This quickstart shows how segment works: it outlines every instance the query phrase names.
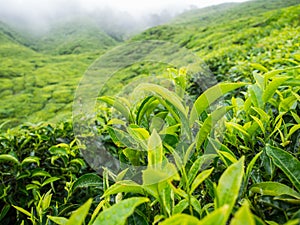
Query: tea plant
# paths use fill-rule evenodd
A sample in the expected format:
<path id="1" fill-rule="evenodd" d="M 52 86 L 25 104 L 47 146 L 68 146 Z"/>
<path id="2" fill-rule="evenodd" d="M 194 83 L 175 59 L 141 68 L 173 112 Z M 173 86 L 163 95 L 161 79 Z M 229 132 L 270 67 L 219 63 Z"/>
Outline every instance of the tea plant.
<path id="1" fill-rule="evenodd" d="M 247 85 L 247 90 L 244 95 L 227 100 L 228 104 L 227 110 L 222 111 L 218 108 L 209 113 L 206 108 L 225 93 L 246 85 L 245 83 L 221 83 L 209 89 L 199 96 L 189 112 L 179 95 L 183 88 L 171 91 L 155 84 L 143 84 L 137 87 L 138 91 L 147 91 L 151 95 L 141 99 L 132 106 L 128 102 L 121 105 L 122 98 L 101 97 L 100 100 L 116 108 L 121 114 L 101 125 L 101 131 L 108 130 L 115 145 L 120 158 L 134 165 L 147 165 L 142 172 L 142 183 L 122 179 L 129 170 L 122 171 L 119 175 L 114 175 L 112 171 L 108 172 L 115 183 L 111 185 L 107 181 L 102 198 L 109 206 L 112 196 L 117 205 L 133 196 L 145 196 L 150 200 L 142 211 L 138 210 L 128 218 L 128 222 L 138 218 L 144 224 L 180 224 L 184 223 L 191 224 L 275 224 L 280 223 L 295 224 L 299 223 L 297 207 L 299 203 L 299 174 L 300 162 L 289 150 L 283 141 L 279 138 L 261 138 L 248 131 L 257 132 L 258 128 L 264 136 L 267 129 L 269 133 L 282 131 L 285 127 L 279 127 L 275 130 L 263 125 L 265 121 L 259 121 L 268 118 L 267 113 L 277 113 L 280 102 L 270 100 L 277 97 L 276 93 L 283 88 L 289 93 L 297 93 L 299 88 L 293 84 L 298 80 L 298 67 L 285 70 L 272 71 L 260 80 L 254 72 L 256 83 Z M 226 129 L 223 143 L 215 136 L 216 132 L 211 132 L 214 126 L 222 116 L 226 117 Z M 297 96 L 286 110 L 297 119 L 295 111 L 299 106 Z M 291 136 L 298 133 L 299 126 L 295 124 L 290 126 L 289 136 L 283 140 L 288 141 Z M 199 131 L 195 136 L 190 128 L 196 120 L 200 126 Z M 258 81 L 265 82 L 264 89 L 259 92 L 252 92 L 258 85 Z M 256 97 L 249 93 L 261 93 L 262 104 L 258 105 Z M 206 98 L 217 90 L 222 90 L 219 96 Z M 280 169 L 276 179 L 270 172 L 275 173 L 276 168 Z M 209 144 L 214 150 L 208 154 L 206 151 Z M 172 136 L 172 143 L 169 138 L 165 138 L 166 134 Z M 124 224 L 124 220 L 115 222 L 115 224 Z M 282 146 L 284 150 L 273 146 Z M 126 124 L 122 118 L 128 119 Z M 156 117 L 160 118 L 158 125 Z M 170 156 L 175 157 L 170 162 Z M 250 109 L 254 110 L 250 116 Z M 264 209 L 266 203 L 269 207 Z M 203 118 L 203 113 L 208 113 Z"/>

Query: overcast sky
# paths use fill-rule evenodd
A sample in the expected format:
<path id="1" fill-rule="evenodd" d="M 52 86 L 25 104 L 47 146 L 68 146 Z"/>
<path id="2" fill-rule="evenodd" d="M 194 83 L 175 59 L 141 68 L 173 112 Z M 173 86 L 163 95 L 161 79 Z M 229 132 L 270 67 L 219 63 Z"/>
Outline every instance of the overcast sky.
<path id="1" fill-rule="evenodd" d="M 70 9 L 90 10 L 94 10 L 96 8 L 103 8 L 108 6 L 116 9 L 129 12 L 133 14 L 138 14 L 148 12 L 153 13 L 162 10 L 166 8 L 174 8 L 174 10 L 182 9 L 187 8 L 193 5 L 199 7 L 204 7 L 210 5 L 218 4 L 226 2 L 242 2 L 246 0 L 0 0 L 0 13 L 4 13 L 7 14 L 11 13 L 28 14 L 34 15 L 47 13 L 49 12 L 58 11 L 58 12 Z"/>
<path id="2" fill-rule="evenodd" d="M 140 31 L 149 27 L 164 23 L 174 16 L 192 7 L 200 7 L 198 8 L 229 2 L 244 2 L 247 0 L 0 0 L 0 21 L 6 22 L 10 24 L 37 30 L 47 29 L 48 25 L 56 21 L 67 17 L 87 15 L 87 14 L 97 16 L 102 20 L 106 27 L 105 29 L 110 29 L 110 27 L 115 26 L 115 29 L 132 32 L 136 31 Z M 152 15 L 158 15 L 154 21 Z"/>

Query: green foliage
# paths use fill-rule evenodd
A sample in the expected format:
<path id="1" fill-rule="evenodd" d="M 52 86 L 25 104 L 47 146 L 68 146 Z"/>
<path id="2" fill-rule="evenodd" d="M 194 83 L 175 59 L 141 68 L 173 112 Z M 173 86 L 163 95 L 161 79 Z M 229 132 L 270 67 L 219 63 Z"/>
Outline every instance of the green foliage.
<path id="1" fill-rule="evenodd" d="M 186 69 L 169 69 L 170 87 L 166 88 L 159 84 L 145 83 L 136 87 L 128 93 L 140 97 L 133 99 L 125 97 L 103 96 L 98 99 L 99 110 L 95 127 L 112 155 L 130 166 L 143 166 L 140 176 L 142 180 L 139 184 L 130 179 L 135 170 L 128 168 L 117 174 L 104 167 L 102 177 L 95 173 L 84 160 L 76 143 L 71 123 L 66 122 L 53 125 L 41 123 L 37 125 L 25 124 L 17 128 L 4 131 L 8 124 L 1 125 L 0 148 L 0 224 L 11 224 L 146 224 L 221 224 L 247 224 L 251 225 L 282 224 L 291 225 L 300 223 L 300 186 L 299 141 L 300 133 L 299 74 L 300 70 L 299 37 L 299 6 L 296 1 L 259 1 L 226 5 L 222 8 L 212 7 L 200 16 L 198 10 L 183 14 L 181 18 L 168 25 L 151 28 L 133 40 L 157 38 L 171 40 L 195 51 L 204 59 L 218 79 L 224 81 L 206 90 L 199 90 L 197 77 L 188 78 Z M 79 53 L 85 49 L 73 47 L 80 43 L 69 41 L 56 52 L 71 55 L 52 56 L 36 52 L 20 45 L 24 40 L 15 34 L 7 35 L 7 29 L 2 28 L 0 35 L 0 55 L 2 60 L 0 68 L 1 90 L 1 118 L 24 120 L 28 119 L 45 120 L 58 113 L 70 110 L 74 89 L 80 75 L 98 54 L 96 53 Z M 130 72 L 146 74 L 148 63 L 142 67 L 134 65 L 118 75 L 121 81 L 120 87 L 130 82 Z M 162 71 L 161 66 L 156 65 L 155 71 Z M 186 101 L 187 95 L 191 96 L 189 105 Z M 45 45 L 42 50 L 46 52 L 50 49 Z M 20 123 L 13 120 L 10 125 Z M 218 11 L 210 16 L 210 11 Z"/>

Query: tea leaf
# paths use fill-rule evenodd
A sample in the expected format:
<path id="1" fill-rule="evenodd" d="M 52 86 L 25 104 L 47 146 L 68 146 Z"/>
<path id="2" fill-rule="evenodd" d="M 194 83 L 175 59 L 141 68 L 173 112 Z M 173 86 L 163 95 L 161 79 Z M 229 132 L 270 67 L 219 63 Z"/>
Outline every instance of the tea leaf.
<path id="1" fill-rule="evenodd" d="M 266 152 L 269 157 L 271 157 L 275 165 L 281 169 L 290 180 L 299 192 L 300 190 L 300 163 L 298 159 L 294 157 L 289 153 L 281 149 L 267 145 L 266 148 Z"/>
<path id="2" fill-rule="evenodd" d="M 73 224 L 79 225 L 83 224 L 87 215 L 88 215 L 89 210 L 92 203 L 92 199 L 89 199 L 88 201 L 81 206 L 75 211 L 74 211 L 66 224 L 67 225 L 75 225 Z"/>
<path id="3" fill-rule="evenodd" d="M 48 218 L 55 223 L 59 225 L 66 225 L 68 221 L 68 219 L 63 217 L 61 217 L 51 216 L 47 215 Z"/>
<path id="4" fill-rule="evenodd" d="M 40 158 L 39 157 L 29 156 L 30 157 L 26 157 L 21 163 L 22 167 L 24 164 L 35 163 L 39 166 L 40 164 Z"/>
<path id="5" fill-rule="evenodd" d="M 262 72 L 268 72 L 268 69 L 262 65 L 258 63 L 251 63 L 251 65 L 253 68 L 258 70 Z"/>
<path id="6" fill-rule="evenodd" d="M 189 204 L 188 200 L 184 199 L 182 200 L 176 205 L 175 206 L 173 210 L 173 214 L 179 214 L 183 212 L 188 206 Z"/>
<path id="7" fill-rule="evenodd" d="M 148 142 L 148 167 L 159 168 L 162 166 L 163 156 L 163 148 L 161 139 L 159 135 L 156 131 L 157 130 L 153 130 Z"/>
<path id="8" fill-rule="evenodd" d="M 72 191 L 76 190 L 78 188 L 93 186 L 102 186 L 102 179 L 96 174 L 92 173 L 88 173 L 83 175 L 75 181 L 72 187 Z"/>
<path id="9" fill-rule="evenodd" d="M 230 225 L 256 225 L 254 217 L 251 212 L 249 206 L 248 202 L 245 201 L 242 207 L 235 213 L 234 217 L 231 222 Z"/>
<path id="10" fill-rule="evenodd" d="M 245 177 L 246 186 L 248 183 L 248 181 L 252 171 L 253 167 L 257 160 L 261 155 L 263 152 L 262 150 L 261 152 L 260 152 L 253 157 L 253 159 L 252 159 L 247 167 Z"/>
<path id="11" fill-rule="evenodd" d="M 281 84 L 282 85 L 286 80 L 290 79 L 287 77 L 278 77 L 280 78 L 276 78 L 271 81 L 267 86 L 264 92 L 263 93 L 262 100 L 263 98 L 264 103 L 268 102 L 271 99 L 275 92 Z"/>
<path id="12" fill-rule="evenodd" d="M 0 161 L 5 161 L 12 162 L 16 164 L 20 164 L 19 160 L 15 157 L 9 154 L 1 154 L 0 157 Z"/>
<path id="13" fill-rule="evenodd" d="M 127 192 L 143 194 L 145 193 L 145 191 L 142 186 L 132 181 L 128 180 L 124 180 L 122 181 L 117 182 L 108 188 L 105 192 L 102 197 L 104 197 L 110 195 L 116 194 L 122 192 L 129 193 Z"/>
<path id="14" fill-rule="evenodd" d="M 260 182 L 262 183 L 255 184 L 251 186 L 250 191 L 251 192 L 261 194 L 261 195 L 276 196 L 286 195 L 291 196 L 297 199 L 300 199 L 300 194 L 291 188 L 286 185 L 276 182 Z"/>
<path id="15" fill-rule="evenodd" d="M 189 123 L 191 127 L 192 127 L 194 123 L 198 118 L 200 114 L 214 102 L 225 94 L 231 91 L 246 85 L 246 83 L 220 83 L 208 89 L 198 97 L 196 101 L 195 101 L 190 113 L 190 118 Z"/>
<path id="16" fill-rule="evenodd" d="M 225 114 L 227 112 L 226 107 L 221 107 L 211 113 L 205 120 L 202 126 L 197 134 L 196 139 L 196 149 L 200 149 L 200 148 L 202 144 L 205 140 L 209 134 L 212 130 L 215 125 Z"/>
<path id="17" fill-rule="evenodd" d="M 199 225 L 217 225 L 215 224 L 221 225 L 225 225 L 229 214 L 230 214 L 230 207 L 226 204 L 221 207 L 217 209 L 203 218 L 198 224 Z"/>
<path id="18" fill-rule="evenodd" d="M 239 161 L 229 166 L 221 176 L 216 190 L 217 196 L 216 203 L 216 207 L 219 208 L 225 205 L 229 205 L 229 211 L 230 213 L 238 197 L 244 173 L 244 157 L 242 157 Z"/>
<path id="19" fill-rule="evenodd" d="M 188 225 L 199 225 L 199 220 L 197 218 L 190 215 L 184 214 L 177 214 L 167 219 L 161 223 L 158 224 L 161 225 L 183 225 L 181 224 Z"/>
<path id="20" fill-rule="evenodd" d="M 194 180 L 191 186 L 190 193 L 191 195 L 197 187 L 208 177 L 209 177 L 212 172 L 214 168 L 210 168 L 212 169 L 202 171 Z"/>
<path id="21" fill-rule="evenodd" d="M 135 208 L 141 204 L 149 201 L 149 199 L 148 198 L 140 197 L 135 197 L 123 200 L 107 209 L 103 211 L 98 215 L 93 224 L 94 225 L 104 225 L 102 224 L 109 225 L 123 225 L 125 224 L 128 217 L 134 212 Z"/>
<path id="22" fill-rule="evenodd" d="M 19 211 L 31 218 L 32 216 L 32 214 L 28 211 L 20 207 L 16 206 L 13 205 L 13 207 L 17 209 Z"/>
<path id="23" fill-rule="evenodd" d="M 201 156 L 193 163 L 193 164 L 188 173 L 189 186 L 192 182 L 193 182 L 196 176 L 203 165 L 206 164 L 211 161 L 218 156 L 215 154 L 206 154 Z"/>
<path id="24" fill-rule="evenodd" d="M 130 110 L 126 106 L 126 104 L 124 104 L 124 100 L 122 103 L 121 99 L 116 98 L 107 96 L 103 96 L 98 98 L 99 100 L 104 102 L 111 106 L 112 106 L 120 112 L 125 118 L 129 120 L 131 118 L 131 114 Z"/>

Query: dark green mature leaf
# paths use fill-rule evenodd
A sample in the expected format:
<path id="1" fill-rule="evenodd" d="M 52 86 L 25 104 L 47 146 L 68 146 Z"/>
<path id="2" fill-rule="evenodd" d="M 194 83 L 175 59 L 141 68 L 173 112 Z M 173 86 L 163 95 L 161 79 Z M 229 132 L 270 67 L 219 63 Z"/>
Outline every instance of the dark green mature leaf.
<path id="1" fill-rule="evenodd" d="M 128 217 L 134 212 L 135 208 L 141 204 L 149 201 L 149 199 L 148 198 L 140 197 L 133 197 L 133 198 L 122 200 L 122 201 L 103 211 L 98 215 L 93 224 L 94 225 L 123 225 L 125 224 Z"/>
<path id="2" fill-rule="evenodd" d="M 300 161 L 289 153 L 281 149 L 267 145 L 266 148 L 266 152 L 269 157 L 271 157 L 275 165 L 281 169 L 290 180 L 298 191 L 300 192 Z"/>
<path id="3" fill-rule="evenodd" d="M 201 113 L 218 99 L 221 97 L 225 94 L 231 91 L 246 85 L 246 83 L 220 83 L 208 89 L 198 97 L 194 104 L 190 113 L 190 117 L 189 122 L 190 126 L 193 126 L 194 123 L 198 118 Z"/>
<path id="4" fill-rule="evenodd" d="M 72 189 L 73 191 L 77 189 L 78 188 L 93 186 L 100 186 L 104 183 L 102 183 L 102 179 L 96 174 L 92 173 L 88 173 L 83 175 L 75 181 L 72 187 Z"/>
<path id="5" fill-rule="evenodd" d="M 217 194 L 217 198 L 215 204 L 216 204 L 216 208 L 219 208 L 225 205 L 229 205 L 229 212 L 231 212 L 232 208 L 233 208 L 238 197 L 240 188 L 241 186 L 244 173 L 244 157 L 242 157 L 239 161 L 229 166 L 222 175 L 219 181 L 216 192 Z"/>
<path id="6" fill-rule="evenodd" d="M 262 183 L 258 183 L 251 186 L 250 191 L 254 193 L 257 193 L 263 195 L 274 196 L 287 195 L 297 199 L 300 199 L 300 194 L 291 188 L 286 185 L 276 182 L 260 182 Z"/>
<path id="7" fill-rule="evenodd" d="M 141 123 L 142 119 L 146 114 L 148 112 L 152 112 L 152 111 L 159 103 L 159 102 L 154 96 L 150 96 L 144 99 L 144 100 L 138 109 L 136 116 L 136 123 L 139 124 Z"/>
<path id="8" fill-rule="evenodd" d="M 6 214 L 7 214 L 11 207 L 9 204 L 6 204 L 6 206 L 5 204 L 1 210 L 0 215 L 0 220 L 1 222 L 4 217 L 5 219 Z"/>

